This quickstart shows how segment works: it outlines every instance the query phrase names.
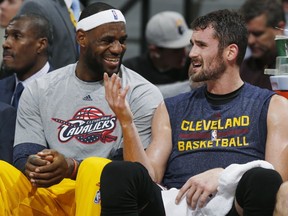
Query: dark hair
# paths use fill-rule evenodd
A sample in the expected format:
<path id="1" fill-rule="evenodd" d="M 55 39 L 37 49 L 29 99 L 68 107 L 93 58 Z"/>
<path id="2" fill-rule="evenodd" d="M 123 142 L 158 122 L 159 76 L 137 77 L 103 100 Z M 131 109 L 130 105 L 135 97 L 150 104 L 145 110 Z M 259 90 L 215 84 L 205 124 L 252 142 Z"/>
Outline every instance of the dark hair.
<path id="1" fill-rule="evenodd" d="M 277 27 L 280 21 L 284 21 L 285 23 L 285 14 L 282 5 L 280 1 L 274 0 L 247 0 L 242 6 L 239 11 L 243 16 L 245 20 L 245 22 L 248 22 L 258 16 L 263 15 L 261 14 L 266 14 L 267 18 L 267 22 L 266 25 L 270 27 Z"/>
<path id="2" fill-rule="evenodd" d="M 53 40 L 53 29 L 50 23 L 45 17 L 40 15 L 41 14 L 30 13 L 26 13 L 24 14 L 16 15 L 15 17 L 11 19 L 10 23 L 12 23 L 14 21 L 23 20 L 27 20 L 31 21 L 31 25 L 33 29 L 32 29 L 36 38 L 47 38 L 48 43 L 47 54 L 48 55 L 50 55 L 52 50 Z"/>
<path id="3" fill-rule="evenodd" d="M 192 30 L 197 30 L 201 29 L 201 30 L 205 29 L 210 26 L 214 29 L 214 37 L 219 40 L 219 51 L 223 51 L 223 49 L 231 44 L 236 44 L 239 50 L 236 62 L 240 66 L 244 58 L 246 52 L 248 36 L 247 29 L 244 21 L 241 15 L 235 11 L 224 9 L 225 10 L 220 10 L 209 13 L 206 15 L 197 18 L 192 22 L 191 26 Z"/>
<path id="4" fill-rule="evenodd" d="M 115 8 L 108 4 L 101 2 L 98 2 L 91 4 L 84 8 L 84 9 L 81 14 L 79 18 L 79 21 L 94 14 L 98 13 L 98 12 L 107 10 L 111 9 L 115 9 Z"/>

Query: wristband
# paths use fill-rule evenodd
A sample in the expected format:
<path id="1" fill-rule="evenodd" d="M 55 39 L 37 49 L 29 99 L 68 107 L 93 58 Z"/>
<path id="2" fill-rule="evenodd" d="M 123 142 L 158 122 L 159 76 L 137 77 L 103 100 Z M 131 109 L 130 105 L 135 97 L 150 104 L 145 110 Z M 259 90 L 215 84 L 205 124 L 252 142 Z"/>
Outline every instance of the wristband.
<path id="1" fill-rule="evenodd" d="M 71 179 L 75 179 L 76 177 L 78 165 L 77 161 L 75 159 L 71 158 L 71 159 L 73 162 L 74 166 L 73 171 L 70 177 Z"/>

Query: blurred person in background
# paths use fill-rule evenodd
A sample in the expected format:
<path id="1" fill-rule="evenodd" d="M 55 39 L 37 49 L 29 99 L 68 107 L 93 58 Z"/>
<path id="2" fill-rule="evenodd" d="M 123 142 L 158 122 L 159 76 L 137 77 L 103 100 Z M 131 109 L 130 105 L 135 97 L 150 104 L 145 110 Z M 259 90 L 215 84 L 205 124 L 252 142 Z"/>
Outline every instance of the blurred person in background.
<path id="1" fill-rule="evenodd" d="M 51 55 L 49 61 L 54 69 L 57 69 L 72 63 L 75 63 L 78 59 L 78 46 L 76 42 L 76 32 L 75 27 L 76 23 L 77 15 L 71 15 L 72 7 L 70 11 L 70 7 L 74 2 L 75 0 L 25 0 L 22 5 L 19 11 L 19 14 L 30 13 L 35 13 L 44 16 L 48 20 L 51 25 L 53 29 L 53 43 Z M 75 2 L 79 5 L 79 0 Z"/>
<path id="2" fill-rule="evenodd" d="M 35 14 L 22 14 L 14 17 L 7 26 L 5 32 L 5 40 L 3 43 L 3 70 L 5 74 L 12 74 L 0 80 L 0 101 L 12 105 L 16 108 L 18 107 L 18 103 L 23 90 L 30 82 L 52 70 L 48 61 L 49 52 L 49 48 L 51 48 L 53 37 L 52 28 L 47 19 L 42 16 Z"/>
<path id="3" fill-rule="evenodd" d="M 15 16 L 23 2 L 23 0 L 0 0 L 0 67 L 2 63 L 2 56 L 3 50 L 2 46 L 4 39 L 4 35 L 5 29 L 7 26 L 10 20 Z M 0 76 L 1 78 L 1 73 Z"/>
<path id="4" fill-rule="evenodd" d="M 148 22 L 146 28 L 147 51 L 147 52 L 139 56 L 128 59 L 123 62 L 125 66 L 135 71 L 152 83 L 159 87 L 164 97 L 173 96 L 179 93 L 191 90 L 190 89 L 188 78 L 188 72 L 189 64 L 188 55 L 191 31 L 188 27 L 182 15 L 177 12 L 171 11 L 163 11 L 153 16 Z"/>
<path id="5" fill-rule="evenodd" d="M 282 0 L 282 5 L 285 15 L 285 20 L 288 20 L 288 0 Z M 285 28 L 285 32 L 284 32 L 287 36 L 288 32 L 288 23 L 286 22 Z"/>
<path id="6" fill-rule="evenodd" d="M 244 60 L 241 66 L 241 77 L 243 80 L 252 84 L 263 88 L 272 89 L 269 77 L 270 76 L 263 73 L 266 68 L 275 68 L 277 52 L 276 50 L 275 35 L 284 35 L 285 21 L 285 17 L 282 5 L 279 1 L 271 0 L 246 0 L 240 9 L 240 12 L 244 17 L 249 34 L 248 39 L 248 47 L 251 52 L 250 56 Z"/>
<path id="7" fill-rule="evenodd" d="M 1 0 L 0 3 L 0 26 L 3 28 L 5 28 L 8 24 L 11 19 L 15 16 L 23 2 L 23 0 Z"/>

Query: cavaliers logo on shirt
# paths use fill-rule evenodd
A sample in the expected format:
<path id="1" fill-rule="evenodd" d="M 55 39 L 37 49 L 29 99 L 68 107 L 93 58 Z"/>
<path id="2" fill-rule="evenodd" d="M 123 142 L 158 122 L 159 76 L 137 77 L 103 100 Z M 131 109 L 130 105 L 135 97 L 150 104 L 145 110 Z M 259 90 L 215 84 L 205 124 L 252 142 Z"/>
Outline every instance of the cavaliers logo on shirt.
<path id="1" fill-rule="evenodd" d="M 100 110 L 94 107 L 86 107 L 76 112 L 76 114 L 69 120 L 63 120 L 56 118 L 52 118 L 52 120 L 60 124 L 59 128 L 58 139 L 62 142 L 67 142 L 73 138 L 74 138 L 81 142 L 85 144 L 93 144 L 100 140 L 102 143 L 116 141 L 117 137 L 110 134 L 114 131 L 116 124 L 116 116 L 106 115 Z"/>

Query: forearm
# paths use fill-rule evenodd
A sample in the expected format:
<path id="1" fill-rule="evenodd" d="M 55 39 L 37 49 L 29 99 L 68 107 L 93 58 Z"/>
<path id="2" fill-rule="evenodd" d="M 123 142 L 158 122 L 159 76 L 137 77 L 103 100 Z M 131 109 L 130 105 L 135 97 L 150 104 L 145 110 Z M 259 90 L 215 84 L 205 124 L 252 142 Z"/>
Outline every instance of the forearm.
<path id="1" fill-rule="evenodd" d="M 23 143 L 14 147 L 13 152 L 13 165 L 22 172 L 24 173 L 27 160 L 30 154 L 31 155 L 36 154 L 46 148 L 44 146 L 33 143 Z"/>
<path id="2" fill-rule="evenodd" d="M 139 162 L 146 167 L 146 168 L 153 180 L 155 175 L 154 170 L 148 158 L 144 149 L 139 135 L 136 127 L 134 123 L 132 122 L 133 123 L 126 124 L 122 124 L 123 140 L 124 144 L 123 152 L 124 156 L 124 160 L 128 161 Z"/>

